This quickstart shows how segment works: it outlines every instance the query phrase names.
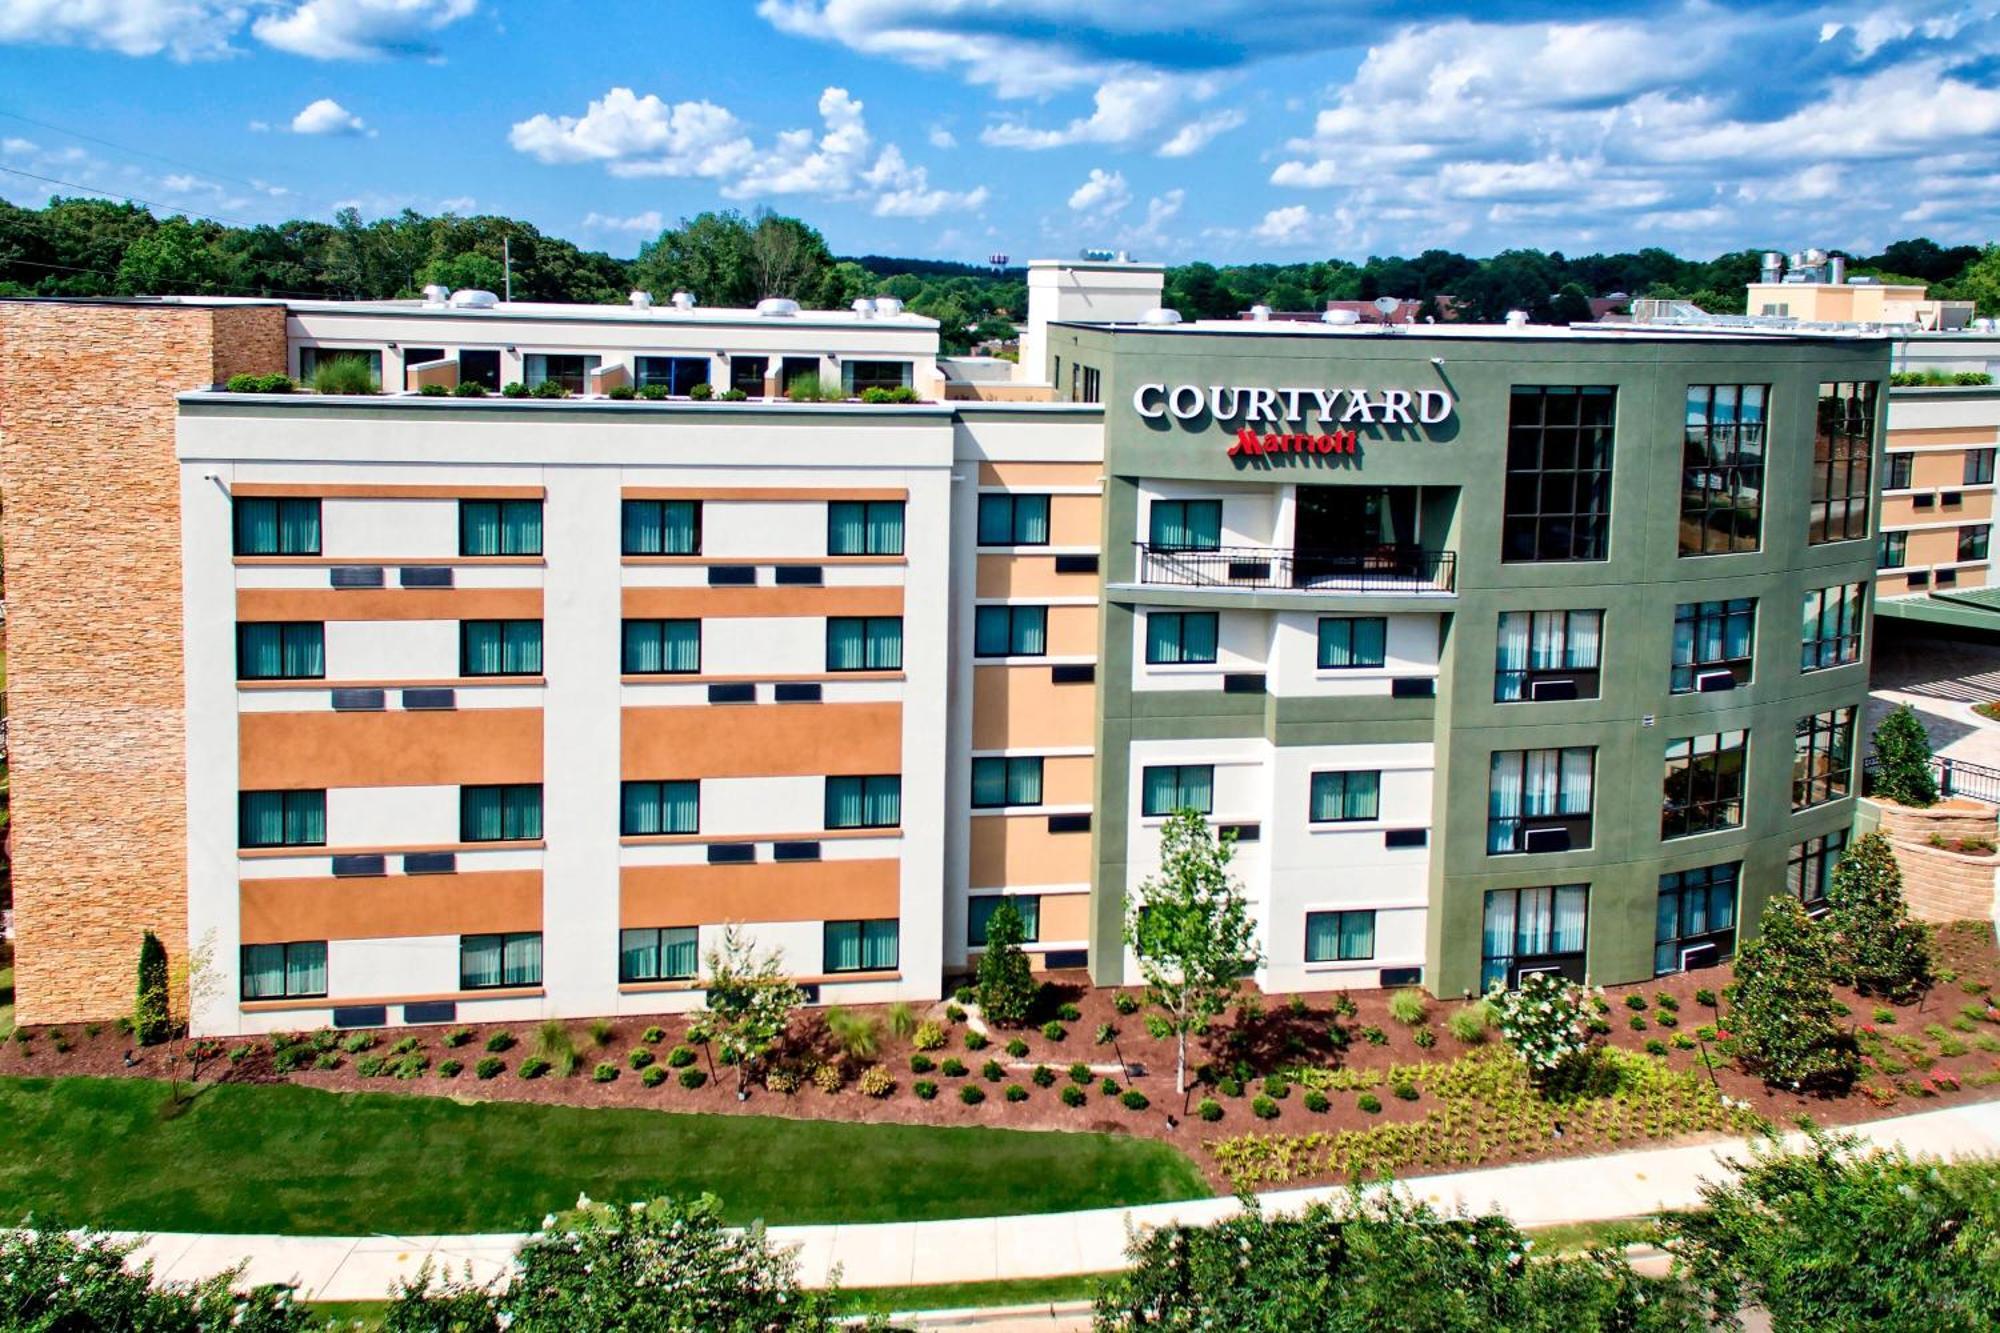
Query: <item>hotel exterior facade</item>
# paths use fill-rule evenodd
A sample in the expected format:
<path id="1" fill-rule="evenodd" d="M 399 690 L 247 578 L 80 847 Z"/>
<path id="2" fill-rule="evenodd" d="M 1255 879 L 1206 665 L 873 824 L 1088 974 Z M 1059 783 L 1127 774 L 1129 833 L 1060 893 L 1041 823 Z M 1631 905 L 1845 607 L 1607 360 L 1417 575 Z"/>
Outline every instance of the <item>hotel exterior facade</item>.
<path id="1" fill-rule="evenodd" d="M 1233 832 L 1273 991 L 1407 983 L 1455 994 L 1539 968 L 1622 982 L 1723 958 L 1772 892 L 1816 895 L 1853 819 L 1887 346 L 1881 339 L 1508 328 L 1411 332 L 1163 322 L 1157 267 L 1038 264 L 1040 370 L 996 393 L 937 358 L 935 327 L 889 306 L 845 312 L 331 303 L 0 303 L 0 483 L 6 490 L 21 1021 L 68 1021 L 123 1011 L 142 930 L 207 957 L 220 981 L 194 1019 L 202 1031 L 678 1011 L 700 1004 L 702 959 L 734 923 L 829 1004 L 934 998 L 977 961 L 987 913 L 1004 894 L 1024 910 L 1036 966 L 1135 980 L 1119 927 L 1170 810 L 1191 805 Z M 405 392 L 350 397 L 218 390 L 231 372 L 304 374 L 345 353 Z M 913 387 L 918 403 L 790 403 L 777 395 L 806 373 L 844 390 Z M 555 379 L 574 397 L 455 397 L 452 385 Z M 60 372 L 87 346 L 117 370 L 83 383 Z M 740 388 L 744 401 L 704 401 L 694 384 Z"/>

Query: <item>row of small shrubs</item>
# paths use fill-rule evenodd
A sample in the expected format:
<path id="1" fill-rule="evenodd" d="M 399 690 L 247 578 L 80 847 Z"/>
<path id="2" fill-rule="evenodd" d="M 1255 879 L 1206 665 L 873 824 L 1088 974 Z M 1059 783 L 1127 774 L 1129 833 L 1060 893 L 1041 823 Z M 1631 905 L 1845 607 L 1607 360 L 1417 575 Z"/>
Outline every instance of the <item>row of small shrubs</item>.
<path id="1" fill-rule="evenodd" d="M 1990 373 L 1969 371 L 1949 372 L 1936 369 L 1892 373 L 1890 380 L 1892 387 L 1986 386 L 1994 383 Z"/>

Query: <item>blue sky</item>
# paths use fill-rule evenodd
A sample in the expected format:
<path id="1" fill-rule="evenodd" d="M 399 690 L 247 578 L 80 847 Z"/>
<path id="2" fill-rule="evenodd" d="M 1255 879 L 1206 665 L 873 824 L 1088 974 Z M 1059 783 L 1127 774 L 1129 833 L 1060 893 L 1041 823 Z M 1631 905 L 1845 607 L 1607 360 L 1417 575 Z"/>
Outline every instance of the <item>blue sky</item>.
<path id="1" fill-rule="evenodd" d="M 0 196 L 33 205 L 67 181 L 243 223 L 414 209 L 510 213 L 590 247 L 627 255 L 673 220 L 710 208 L 768 206 L 812 220 L 838 252 L 1017 259 L 1105 244 L 1159 259 L 1279 260 L 1527 246 L 1576 252 L 1658 245 L 1700 257 L 1741 246 L 1873 248 L 1904 235 L 1983 243 L 2000 231 L 2000 16 L 1956 4 L 1628 3 L 1300 0 L 635 0 L 526 4 L 503 0 L 0 0 Z"/>

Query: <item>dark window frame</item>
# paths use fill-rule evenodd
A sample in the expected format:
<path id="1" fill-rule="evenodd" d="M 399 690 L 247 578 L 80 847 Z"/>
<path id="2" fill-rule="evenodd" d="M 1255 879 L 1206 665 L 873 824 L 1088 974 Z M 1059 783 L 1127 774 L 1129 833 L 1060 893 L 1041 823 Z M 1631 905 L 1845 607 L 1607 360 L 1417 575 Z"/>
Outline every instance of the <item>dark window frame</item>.
<path id="1" fill-rule="evenodd" d="M 1530 855 L 1525 843 L 1529 828 L 1563 827 L 1571 833 L 1570 852 L 1594 846 L 1594 815 L 1597 745 L 1573 745 L 1494 750 L 1489 755 L 1489 781 L 1486 852 L 1488 856 Z M 1534 755 L 1553 756 L 1553 809 L 1535 813 L 1528 812 L 1530 757 Z M 1494 772 L 1503 758 L 1517 755 L 1520 772 L 1520 806 L 1512 813 L 1496 812 L 1493 790 Z M 1583 782 L 1588 796 L 1581 809 L 1565 809 L 1571 805 L 1570 755 L 1580 751 L 1589 755 L 1588 772 Z"/>
<path id="2" fill-rule="evenodd" d="M 1052 496 L 1048 494 L 1004 492 L 986 492 L 977 496 L 976 545 L 983 547 L 1044 547 L 1050 545 Z M 1022 537 L 1024 504 L 1031 521 L 1034 513 L 1034 502 L 1039 502 L 1040 524 L 1044 535 L 1039 542 Z M 1004 540 L 996 539 L 992 534 L 1003 526 L 1008 534 Z M 989 522 L 989 517 L 999 515 L 1004 508 L 1005 522 Z"/>
<path id="3" fill-rule="evenodd" d="M 1568 680 L 1576 683 L 1576 700 L 1599 698 L 1605 610 L 1600 608 L 1561 608 L 1557 609 L 1501 611 L 1497 616 L 1496 635 L 1494 702 L 1506 703 L 1538 702 L 1532 698 L 1534 684 L 1548 680 Z M 1508 617 L 1528 617 L 1528 656 L 1526 664 L 1518 669 L 1502 667 L 1499 653 L 1505 640 Z M 1553 665 L 1535 665 L 1536 647 L 1545 641 L 1541 631 L 1546 618 L 1560 617 L 1560 629 L 1550 637 L 1559 641 L 1561 662 Z M 1571 660 L 1576 656 L 1573 644 L 1576 617 L 1596 617 L 1595 638 L 1588 662 Z M 1511 683 L 1516 692 L 1507 692 Z"/>
<path id="4" fill-rule="evenodd" d="M 469 844 L 540 841 L 544 837 L 543 816 L 543 783 L 505 783 L 501 784 L 465 784 L 460 786 L 460 815 L 459 842 Z M 476 837 L 473 818 L 473 803 L 489 796 L 497 798 L 501 817 L 501 834 L 497 837 Z M 525 814 L 511 798 L 520 798 L 529 792 L 533 792 L 533 831 L 524 831 L 521 823 Z"/>
<path id="5" fill-rule="evenodd" d="M 1219 613 L 1212 611 L 1176 611 L 1148 610 L 1143 629 L 1145 644 L 1145 661 L 1147 665 L 1214 665 L 1218 661 L 1219 645 Z M 1211 647 L 1206 657 L 1188 655 L 1186 626 L 1190 618 L 1211 623 L 1214 627 L 1210 635 Z M 1175 656 L 1161 656 L 1157 654 L 1154 627 L 1156 617 L 1162 629 L 1169 625 L 1175 626 L 1174 639 Z"/>
<path id="6" fill-rule="evenodd" d="M 479 991 L 539 987 L 544 984 L 545 968 L 545 954 L 538 946 L 537 955 L 537 975 L 531 980 L 506 980 L 506 951 L 512 944 L 532 938 L 541 946 L 544 941 L 544 931 L 524 932 L 488 932 L 460 935 L 460 989 L 464 991 Z M 500 980 L 488 983 L 474 983 L 467 979 L 465 972 L 465 957 L 468 947 L 473 941 L 500 940 L 502 963 Z"/>
<path id="7" fill-rule="evenodd" d="M 1684 435 L 1679 556 L 1753 553 L 1761 548 L 1761 514 L 1765 480 L 1770 384 L 1690 384 L 1687 391 L 1688 418 Z M 1735 422 L 1717 422 L 1716 411 L 1724 390 L 1735 390 L 1739 414 Z M 1758 420 L 1748 423 L 1741 416 L 1749 392 L 1755 390 L 1758 401 Z M 1718 517 L 1739 518 L 1749 514 L 1747 543 L 1736 522 L 1718 525 Z M 1696 394 L 1705 390 L 1701 422 L 1696 424 Z M 1691 550 L 1689 542 L 1691 521 L 1700 538 Z"/>
<path id="8" fill-rule="evenodd" d="M 1787 889 L 1808 908 L 1824 903 L 1834 872 L 1847 849 L 1850 834 L 1846 828 L 1836 828 L 1825 833 L 1793 844 L 1788 855 L 1787 868 Z"/>
<path id="9" fill-rule="evenodd" d="M 1758 598 L 1750 597 L 1687 603 L 1676 605 L 1673 633 L 1670 640 L 1669 693 L 1676 695 L 1696 692 L 1695 679 L 1702 671 L 1728 669 L 1740 687 L 1752 683 L 1757 639 Z M 1741 656 L 1727 652 L 1732 628 L 1742 623 L 1748 623 L 1747 643 Z M 1688 637 L 1689 661 L 1681 662 L 1680 626 L 1691 626 Z M 1712 640 L 1721 645 L 1719 655 L 1706 655 L 1704 645 Z"/>
<path id="10" fill-rule="evenodd" d="M 1669 739 L 1665 748 L 1661 834 L 1662 842 L 1742 827 L 1745 821 L 1750 733 L 1746 728 Z M 1684 799 L 1677 805 L 1674 799 L 1676 773 L 1684 774 Z M 1686 746 L 1685 754 L 1676 756 L 1675 748 Z"/>
<path id="11" fill-rule="evenodd" d="M 1957 531 L 1957 551 L 1956 558 L 1958 562 L 1984 562 L 1990 558 L 1991 523 L 1960 525 Z"/>
<path id="12" fill-rule="evenodd" d="M 1871 381 L 1822 382 L 1818 398 L 1811 488 L 1809 493 L 1807 545 L 1811 546 L 1866 538 L 1872 534 L 1871 489 L 1879 385 Z"/>
<path id="13" fill-rule="evenodd" d="M 238 848 L 322 847 L 327 845 L 325 827 L 326 789 L 260 789 L 239 792 L 239 821 Z M 250 810 L 252 798 L 279 796 L 281 833 L 279 841 L 274 842 L 253 840 L 249 835 L 251 825 Z M 315 840 L 293 836 L 292 828 L 295 818 L 302 819 L 308 809 L 315 806 L 319 813 L 320 835 Z"/>
<path id="14" fill-rule="evenodd" d="M 1806 715 L 1795 723 L 1791 809 L 1798 813 L 1846 798 L 1853 793 L 1856 710 L 1849 706 Z"/>
<path id="15" fill-rule="evenodd" d="M 460 557 L 540 556 L 544 554 L 543 527 L 546 504 L 540 499 L 479 500 L 462 498 L 458 503 L 459 517 L 459 552 Z M 534 545 L 532 549 L 509 549 L 509 527 L 507 521 L 509 510 L 517 507 L 532 507 L 536 513 Z M 471 549 L 471 518 L 476 511 L 491 510 L 500 548 L 493 551 L 476 551 Z"/>
<path id="16" fill-rule="evenodd" d="M 841 829 L 892 829 L 901 827 L 901 774 L 880 774 L 864 775 L 840 774 L 826 776 L 824 792 L 823 826 L 828 830 Z M 863 813 L 861 823 L 835 822 L 833 816 L 835 783 L 858 783 Z M 896 818 L 891 821 L 879 821 L 869 814 L 883 787 L 891 785 L 896 799 Z"/>
<path id="17" fill-rule="evenodd" d="M 544 663 L 543 620 L 523 618 L 460 620 L 460 673 L 462 678 L 476 679 L 530 678 L 543 676 Z M 475 626 L 499 626 L 503 660 L 507 654 L 508 638 L 515 627 L 531 625 L 535 627 L 535 660 L 532 668 L 498 670 L 494 671 L 476 671 L 472 669 L 470 637 Z"/>
<path id="18" fill-rule="evenodd" d="M 621 927 L 619 933 L 619 979 L 622 984 L 637 984 L 692 980 L 698 977 L 700 971 L 699 942 L 699 928 L 695 926 L 666 926 L 662 927 Z M 668 947 L 666 936 L 671 932 L 684 932 L 694 935 L 696 954 L 694 968 L 685 973 L 668 971 L 664 964 Z M 650 932 L 654 938 L 652 949 L 655 958 L 660 961 L 648 974 L 627 967 L 626 937 Z"/>
<path id="19" fill-rule="evenodd" d="M 902 500 L 878 501 L 836 501 L 827 503 L 827 551 L 830 556 L 902 556 L 907 552 L 907 502 Z M 861 510 L 861 550 L 840 550 L 835 540 L 837 511 L 858 506 Z M 886 543 L 878 543 L 876 511 L 894 508 L 897 513 L 895 549 L 886 549 Z"/>
<path id="20" fill-rule="evenodd" d="M 1192 808 L 1204 815 L 1212 815 L 1214 803 L 1214 773 L 1216 765 L 1209 763 L 1143 765 L 1141 777 L 1142 818 L 1167 818 L 1183 808 Z M 1168 769 L 1175 770 L 1175 803 L 1168 809 L 1155 809 L 1149 798 L 1151 785 L 1146 776 L 1153 772 Z M 1189 786 L 1184 777 L 1189 771 L 1206 771 L 1209 800 L 1205 806 L 1191 806 L 1184 796 Z"/>
<path id="21" fill-rule="evenodd" d="M 290 980 L 292 974 L 291 951 L 297 948 L 317 947 L 320 952 L 320 972 L 330 981 L 329 940 L 303 940 L 295 941 L 244 944 L 239 947 L 239 998 L 243 1001 L 312 999 L 326 997 L 329 993 L 328 987 L 312 991 L 291 989 Z M 251 994 L 248 984 L 251 973 L 250 958 L 252 949 L 283 949 L 283 974 L 286 980 L 283 994 Z"/>
<path id="22" fill-rule="evenodd" d="M 1599 562 L 1608 560 L 1617 418 L 1617 391 L 1614 385 L 1517 385 L 1511 389 L 1501 523 L 1503 564 Z M 1574 404 L 1573 420 L 1562 420 L 1564 404 Z"/>
<path id="23" fill-rule="evenodd" d="M 1383 669 L 1386 665 L 1388 620 L 1387 616 L 1320 616 L 1316 624 L 1316 670 L 1364 670 Z M 1356 644 L 1356 627 L 1366 623 L 1380 624 L 1379 640 L 1380 650 L 1373 660 L 1357 660 Z M 1329 662 L 1329 649 L 1339 645 L 1329 642 L 1329 629 L 1338 626 L 1345 626 L 1346 650 L 1350 660 L 1345 663 Z M 1335 641 L 1342 636 L 1334 634 Z"/>
<path id="24" fill-rule="evenodd" d="M 324 538 L 324 503 L 319 497 L 232 497 L 232 551 L 238 557 L 297 557 L 318 556 L 322 553 Z M 287 547 L 285 514 L 288 507 L 309 508 L 313 516 L 312 529 L 314 539 L 309 549 L 301 544 L 292 549 Z M 248 540 L 250 524 L 247 520 L 250 514 L 265 507 L 269 509 L 275 542 L 271 550 L 250 549 L 256 544 Z"/>
<path id="25" fill-rule="evenodd" d="M 648 499 L 624 499 L 621 503 L 621 554 L 625 556 L 696 556 L 702 553 L 703 504 L 700 500 Z M 658 510 L 658 521 L 654 526 L 661 536 L 660 550 L 634 549 L 628 538 L 633 528 L 627 518 L 636 506 L 650 506 Z M 668 528 L 666 516 L 668 506 L 687 506 L 691 511 L 692 545 L 686 550 L 668 550 L 666 539 Z"/>
<path id="26" fill-rule="evenodd" d="M 1380 822 L 1382 774 L 1380 770 L 1322 770 L 1309 774 L 1307 819 L 1310 825 L 1318 826 L 1349 823 Z M 1323 818 L 1317 812 L 1320 808 L 1320 791 L 1322 780 L 1327 780 L 1330 786 L 1333 779 L 1339 779 L 1340 795 L 1338 804 L 1342 814 Z M 1358 775 L 1373 779 L 1365 813 L 1349 813 L 1354 795 L 1352 779 Z"/>
<path id="27" fill-rule="evenodd" d="M 825 639 L 826 653 L 826 671 L 831 674 L 859 672 L 902 671 L 903 667 L 903 616 L 839 616 L 827 618 Z M 857 625 L 861 628 L 863 656 L 861 664 L 853 666 L 837 665 L 834 658 L 834 639 L 837 627 L 850 628 Z M 894 661 L 877 660 L 877 640 L 874 632 L 879 625 L 895 625 Z"/>
<path id="28" fill-rule="evenodd" d="M 1026 809 L 1039 808 L 1045 804 L 1045 762 L 1043 756 L 977 756 L 971 759 L 972 783 L 971 809 Z M 980 776 L 982 764 L 990 771 L 995 764 L 1000 765 L 1002 800 L 996 802 L 980 800 Z M 1006 799 L 1015 789 L 1015 774 L 1017 764 L 1022 772 L 1033 769 L 1036 798 L 1033 802 L 1020 802 Z"/>
<path id="29" fill-rule="evenodd" d="M 701 671 L 702 637 L 703 620 L 687 617 L 632 617 L 621 620 L 620 655 L 621 674 L 629 676 L 677 676 L 698 675 Z M 678 668 L 667 666 L 666 638 L 669 626 L 693 625 L 695 629 L 695 662 L 692 667 Z M 634 665 L 632 636 L 636 632 L 649 633 L 657 641 L 662 666 L 655 670 L 644 670 Z"/>
<path id="30" fill-rule="evenodd" d="M 1740 914 L 1742 861 L 1731 861 L 1666 873 L 1660 876 L 1655 921 L 1654 976 L 1664 976 L 1682 973 L 1681 954 L 1688 948 L 1712 943 L 1717 946 L 1716 962 L 1732 958 Z M 1704 929 L 1692 930 L 1690 904 L 1699 904 L 1707 914 Z M 1728 923 L 1716 925 L 1713 907 L 1717 901 L 1728 902 Z M 1672 896 L 1675 934 L 1661 935 L 1667 916 L 1667 899 Z M 1715 896 L 1717 889 L 1726 889 L 1726 899 L 1718 900 Z M 1663 957 L 1672 960 L 1672 966 L 1662 966 Z"/>
<path id="31" fill-rule="evenodd" d="M 979 605 L 975 609 L 974 655 L 976 659 L 1043 658 L 1048 657 L 1048 606 L 1032 604 Z M 983 622 L 990 622 L 1003 613 L 1007 622 L 1007 649 L 1003 652 L 988 651 L 981 646 L 981 630 Z M 1040 617 L 1043 649 L 1038 654 L 1016 650 L 1022 624 L 1031 622 L 1036 617 Z"/>
<path id="32" fill-rule="evenodd" d="M 264 621 L 260 622 L 239 622 L 237 626 L 237 679 L 243 681 L 326 680 L 325 662 L 324 621 Z M 278 630 L 280 666 L 275 674 L 248 671 L 247 643 L 249 634 L 270 629 Z M 284 661 L 290 654 L 294 636 L 307 640 L 316 639 L 318 644 L 319 669 L 315 671 L 290 671 L 285 668 Z"/>
<path id="33" fill-rule="evenodd" d="M 1855 664 L 1861 661 L 1868 592 L 1866 581 L 1809 589 L 1802 595 L 1801 674 Z"/>
<path id="34" fill-rule="evenodd" d="M 1380 922 L 1377 909 L 1329 909 L 1306 912 L 1302 954 L 1303 962 L 1307 964 L 1319 964 L 1372 961 L 1376 956 L 1377 928 Z M 1315 918 L 1335 918 L 1333 936 L 1336 942 L 1335 957 L 1314 957 L 1311 946 L 1315 937 L 1313 926 Z M 1366 953 L 1347 954 L 1345 925 L 1347 917 L 1369 917 L 1368 948 Z"/>
<path id="35" fill-rule="evenodd" d="M 827 975 L 893 971 L 900 970 L 900 917 L 828 920 L 823 922 L 822 946 L 822 964 Z M 854 967 L 837 967 L 832 963 L 833 951 L 831 947 L 834 930 L 853 927 L 859 938 L 861 961 Z M 894 924 L 895 930 L 887 937 L 894 956 L 885 962 L 878 957 L 871 959 L 868 952 L 870 942 L 867 928 L 871 925 L 878 926 L 886 922 Z"/>
<path id="36" fill-rule="evenodd" d="M 701 827 L 702 785 L 699 779 L 673 779 L 639 780 L 624 779 L 620 784 L 619 837 L 691 836 L 698 835 Z M 627 818 L 630 813 L 628 793 L 637 787 L 650 787 L 658 789 L 654 804 L 660 815 L 659 828 L 634 828 Z M 669 789 L 692 788 L 694 795 L 694 816 L 691 826 L 684 828 L 668 827 L 665 816 L 670 807 Z"/>
<path id="37" fill-rule="evenodd" d="M 1498 979 L 1508 989 L 1516 988 L 1522 970 L 1555 970 L 1568 979 L 1581 982 L 1585 974 L 1590 938 L 1590 885 L 1586 882 L 1527 886 L 1489 890 L 1482 895 L 1481 966 L 1483 987 L 1489 979 Z M 1485 920 L 1493 900 L 1500 895 L 1514 895 L 1514 929 L 1507 954 L 1489 954 Z M 1582 937 L 1575 949 L 1555 949 L 1559 941 L 1555 933 L 1557 905 L 1567 896 L 1581 893 L 1583 901 Z M 1523 895 L 1548 893 L 1546 930 L 1530 937 L 1522 908 Z M 1549 946 L 1539 952 L 1527 947 L 1539 943 Z M 1491 978 L 1496 966 L 1501 976 Z"/>

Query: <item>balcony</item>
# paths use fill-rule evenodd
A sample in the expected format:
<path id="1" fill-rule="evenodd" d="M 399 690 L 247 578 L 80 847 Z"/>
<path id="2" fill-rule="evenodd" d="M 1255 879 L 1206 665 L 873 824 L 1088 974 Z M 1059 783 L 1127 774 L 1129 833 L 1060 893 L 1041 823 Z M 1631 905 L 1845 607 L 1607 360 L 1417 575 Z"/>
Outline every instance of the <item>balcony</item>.
<path id="1" fill-rule="evenodd" d="M 1146 586 L 1396 596 L 1454 593 L 1455 552 L 1426 549 L 1412 545 L 1378 545 L 1355 550 L 1230 547 L 1198 549 L 1137 542 L 1137 582 Z"/>

